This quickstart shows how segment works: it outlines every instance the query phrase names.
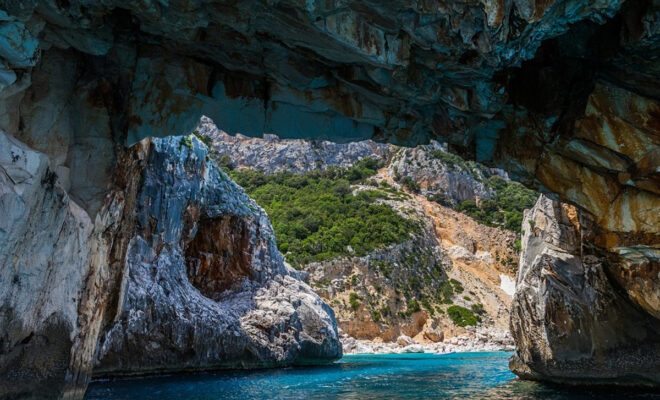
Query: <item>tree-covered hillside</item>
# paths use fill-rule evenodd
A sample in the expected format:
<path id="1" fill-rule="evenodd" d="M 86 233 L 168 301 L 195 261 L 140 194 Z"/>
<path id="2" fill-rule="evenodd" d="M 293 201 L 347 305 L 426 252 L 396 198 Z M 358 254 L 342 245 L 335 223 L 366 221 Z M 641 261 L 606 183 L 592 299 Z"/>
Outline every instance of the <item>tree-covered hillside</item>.
<path id="1" fill-rule="evenodd" d="M 410 238 L 410 234 L 419 231 L 419 226 L 415 221 L 401 216 L 386 204 L 377 204 L 376 199 L 387 194 L 381 190 L 361 191 L 354 194 L 351 185 L 356 184 L 375 174 L 380 163 L 372 159 L 363 159 L 350 168 L 330 168 L 326 170 L 298 175 L 288 172 L 267 175 L 259 171 L 250 169 L 232 170 L 231 177 L 266 210 L 272 221 L 280 249 L 290 263 L 296 266 L 314 261 L 320 261 L 343 255 L 362 256 L 375 249 L 404 241 Z"/>

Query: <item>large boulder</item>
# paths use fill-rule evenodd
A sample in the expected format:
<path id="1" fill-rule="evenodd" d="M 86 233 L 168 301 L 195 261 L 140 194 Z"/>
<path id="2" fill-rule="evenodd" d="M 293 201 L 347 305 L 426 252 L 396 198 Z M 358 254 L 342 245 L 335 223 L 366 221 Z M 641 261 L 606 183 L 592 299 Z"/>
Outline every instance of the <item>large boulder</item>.
<path id="1" fill-rule="evenodd" d="M 611 275 L 613 260 L 606 257 L 589 243 L 590 221 L 580 217 L 575 207 L 541 196 L 533 209 L 525 213 L 524 224 L 523 248 L 511 313 L 511 330 L 517 349 L 510 362 L 511 370 L 521 377 L 570 384 L 598 384 L 611 383 L 630 386 L 642 385 L 653 386 L 660 385 L 660 320 L 648 315 L 623 289 Z M 639 287 L 646 287 L 641 281 Z"/>

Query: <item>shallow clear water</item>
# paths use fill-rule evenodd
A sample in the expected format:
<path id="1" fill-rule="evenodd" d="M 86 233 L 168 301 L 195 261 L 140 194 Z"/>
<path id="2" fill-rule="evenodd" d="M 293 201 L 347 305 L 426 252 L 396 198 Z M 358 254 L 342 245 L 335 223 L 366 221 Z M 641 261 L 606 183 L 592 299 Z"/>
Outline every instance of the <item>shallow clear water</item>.
<path id="1" fill-rule="evenodd" d="M 609 390 L 596 392 L 586 391 L 569 391 L 565 389 L 517 380 L 508 368 L 508 358 L 511 353 L 498 352 L 494 353 L 459 353 L 448 355 L 417 354 L 346 356 L 336 363 L 328 366 L 176 375 L 95 382 L 89 386 L 85 399 L 203 400 L 216 399 L 352 399 L 366 400 L 377 399 L 487 399 L 624 399 L 637 398 L 660 399 L 660 394 L 628 393 Z"/>

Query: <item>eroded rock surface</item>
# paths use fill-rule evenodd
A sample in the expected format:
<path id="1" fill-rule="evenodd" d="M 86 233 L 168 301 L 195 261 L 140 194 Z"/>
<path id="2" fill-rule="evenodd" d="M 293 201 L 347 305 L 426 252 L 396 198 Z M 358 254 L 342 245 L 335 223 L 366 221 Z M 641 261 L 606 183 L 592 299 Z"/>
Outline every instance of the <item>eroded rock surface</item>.
<path id="1" fill-rule="evenodd" d="M 342 356 L 333 311 L 305 284 L 300 281 L 296 272 L 286 266 L 276 246 L 271 225 L 265 212 L 207 158 L 204 145 L 188 136 L 151 140 L 137 200 L 137 224 L 127 252 L 126 271 L 115 322 L 110 324 L 100 337 L 95 359 L 94 375 L 109 375 L 238 367 L 268 367 L 295 364 L 329 362 Z"/>
<path id="2" fill-rule="evenodd" d="M 517 281 L 517 290 L 512 304 L 511 331 L 518 347 L 510 362 L 511 370 L 523 378 L 547 380 L 560 383 L 581 384 L 616 383 L 620 385 L 660 385 L 660 321 L 649 315 L 624 292 L 611 273 L 617 266 L 589 243 L 590 223 L 579 217 L 576 207 L 556 202 L 542 195 L 534 208 L 525 215 L 523 249 Z"/>
<path id="3" fill-rule="evenodd" d="M 332 311 L 287 267 L 276 248 L 271 226 L 265 213 L 206 158 L 206 151 L 197 140 L 177 138 L 142 142 L 121 154 L 113 179 L 116 188 L 110 191 L 94 220 L 69 195 L 57 174 L 50 169 L 53 161 L 10 136 L 0 133 L 0 284 L 0 397 L 35 398 L 81 397 L 92 374 L 112 375 L 234 367 L 264 367 L 302 363 L 323 363 L 342 356 Z M 210 242 L 197 236 L 215 233 L 220 242 Z"/>

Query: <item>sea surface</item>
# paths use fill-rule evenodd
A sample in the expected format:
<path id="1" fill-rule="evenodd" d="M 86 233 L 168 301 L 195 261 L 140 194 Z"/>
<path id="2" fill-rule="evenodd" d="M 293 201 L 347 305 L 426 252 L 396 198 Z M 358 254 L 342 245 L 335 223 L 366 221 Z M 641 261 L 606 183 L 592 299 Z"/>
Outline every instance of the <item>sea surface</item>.
<path id="1" fill-rule="evenodd" d="M 373 355 L 346 356 L 332 365 L 316 367 L 302 367 L 262 370 L 185 374 L 115 380 L 98 381 L 91 384 L 85 396 L 85 400 L 110 399 L 172 400 L 251 399 L 354 399 L 359 400 L 382 399 L 634 399 L 660 399 L 660 393 L 647 393 L 607 390 L 578 391 L 518 380 L 508 369 L 508 359 L 511 353 L 493 352 L 489 353 L 459 353 L 443 355 L 424 354 Z"/>

